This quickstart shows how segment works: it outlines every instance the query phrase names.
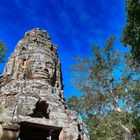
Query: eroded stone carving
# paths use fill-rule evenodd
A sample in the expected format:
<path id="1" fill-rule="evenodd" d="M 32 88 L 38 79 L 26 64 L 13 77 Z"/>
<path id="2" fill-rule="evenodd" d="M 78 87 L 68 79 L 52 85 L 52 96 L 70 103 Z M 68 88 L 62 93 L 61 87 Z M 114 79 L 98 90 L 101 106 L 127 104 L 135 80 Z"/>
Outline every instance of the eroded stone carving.
<path id="1" fill-rule="evenodd" d="M 52 43 L 48 34 L 44 30 L 34 29 L 25 34 L 24 38 L 19 41 L 16 47 L 14 53 L 10 57 L 6 65 L 3 73 L 0 77 L 0 129 L 1 131 L 0 136 L 0 140 L 17 140 L 17 136 L 21 138 L 21 140 L 26 139 L 31 139 L 38 138 L 35 140 L 40 140 L 40 135 L 51 139 L 68 140 L 89 140 L 89 137 L 84 135 L 81 130 L 80 124 L 78 120 L 76 112 L 68 110 L 65 103 L 65 99 L 63 93 L 62 75 L 60 62 L 58 58 L 56 46 Z M 37 132 L 38 136 L 30 137 L 27 134 L 26 138 L 24 130 L 29 129 L 29 133 L 33 134 L 32 133 L 36 134 L 35 131 Z"/>

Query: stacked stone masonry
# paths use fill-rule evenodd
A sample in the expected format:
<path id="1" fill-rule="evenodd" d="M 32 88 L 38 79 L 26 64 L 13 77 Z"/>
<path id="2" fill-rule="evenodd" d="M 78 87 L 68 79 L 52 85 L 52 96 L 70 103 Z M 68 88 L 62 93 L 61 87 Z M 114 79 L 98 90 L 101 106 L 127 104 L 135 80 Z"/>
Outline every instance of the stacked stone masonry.
<path id="1" fill-rule="evenodd" d="M 10 57 L 6 65 L 3 73 L 0 77 L 0 140 L 89 140 L 88 133 L 84 133 L 82 123 L 78 121 L 77 113 L 73 111 L 67 109 L 63 92 L 62 77 L 61 68 L 61 64 L 58 58 L 56 46 L 52 43 L 49 36 L 46 31 L 37 29 L 33 29 L 25 34 L 24 38 L 19 41 L 16 47 L 14 53 Z"/>

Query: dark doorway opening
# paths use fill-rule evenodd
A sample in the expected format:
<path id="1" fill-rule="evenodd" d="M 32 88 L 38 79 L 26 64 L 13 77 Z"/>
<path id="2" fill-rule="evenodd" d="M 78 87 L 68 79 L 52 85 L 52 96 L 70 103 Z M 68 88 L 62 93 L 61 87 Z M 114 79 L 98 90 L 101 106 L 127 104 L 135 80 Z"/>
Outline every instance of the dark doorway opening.
<path id="1" fill-rule="evenodd" d="M 25 124 L 21 124 L 20 131 L 20 133 L 18 139 L 23 140 L 59 140 L 59 135 L 62 129 L 57 127 L 45 126 L 43 126 L 43 127 L 38 124 L 39 125 L 27 123 L 23 123 Z"/>

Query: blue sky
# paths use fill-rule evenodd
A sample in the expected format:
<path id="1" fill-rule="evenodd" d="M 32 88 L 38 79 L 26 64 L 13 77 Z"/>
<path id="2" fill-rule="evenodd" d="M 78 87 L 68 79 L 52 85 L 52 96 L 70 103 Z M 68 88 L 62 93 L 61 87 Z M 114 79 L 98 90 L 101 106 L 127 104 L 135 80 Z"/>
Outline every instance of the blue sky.
<path id="1" fill-rule="evenodd" d="M 73 57 L 78 56 L 87 57 L 89 53 L 90 48 L 93 44 L 97 44 L 102 46 L 105 42 L 111 35 L 115 35 L 117 38 L 115 45 L 115 47 L 123 52 L 125 50 L 120 43 L 120 39 L 125 22 L 125 17 L 124 0 L 1 0 L 0 9 L 0 39 L 4 41 L 7 44 L 8 48 L 6 59 L 7 60 L 9 56 L 14 50 L 15 47 L 18 40 L 22 38 L 25 32 L 32 29 L 36 27 L 47 30 L 54 44 L 57 44 L 59 57 L 62 63 L 63 81 L 65 87 L 64 91 L 66 99 L 76 94 L 77 96 L 81 93 L 76 90 L 70 81 L 72 77 L 69 71 L 69 65 L 74 63 Z M 2 72 L 5 64 L 0 64 L 0 72 Z"/>

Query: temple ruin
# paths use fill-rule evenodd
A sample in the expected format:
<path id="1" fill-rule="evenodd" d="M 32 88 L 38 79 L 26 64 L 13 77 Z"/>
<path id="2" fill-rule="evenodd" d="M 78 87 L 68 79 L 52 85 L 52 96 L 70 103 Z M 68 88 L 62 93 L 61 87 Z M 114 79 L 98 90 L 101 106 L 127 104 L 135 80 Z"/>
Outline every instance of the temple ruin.
<path id="1" fill-rule="evenodd" d="M 61 68 L 61 64 L 58 58 L 57 49 L 55 45 L 51 41 L 50 37 L 45 30 L 33 29 L 25 34 L 24 38 L 19 41 L 16 47 L 14 53 L 10 57 L 6 65 L 3 73 L 0 77 L 0 140 L 89 140 L 88 132 L 83 129 L 83 123 L 78 120 L 77 113 L 68 109 L 66 105 L 65 100 L 63 93 L 63 89 Z"/>

